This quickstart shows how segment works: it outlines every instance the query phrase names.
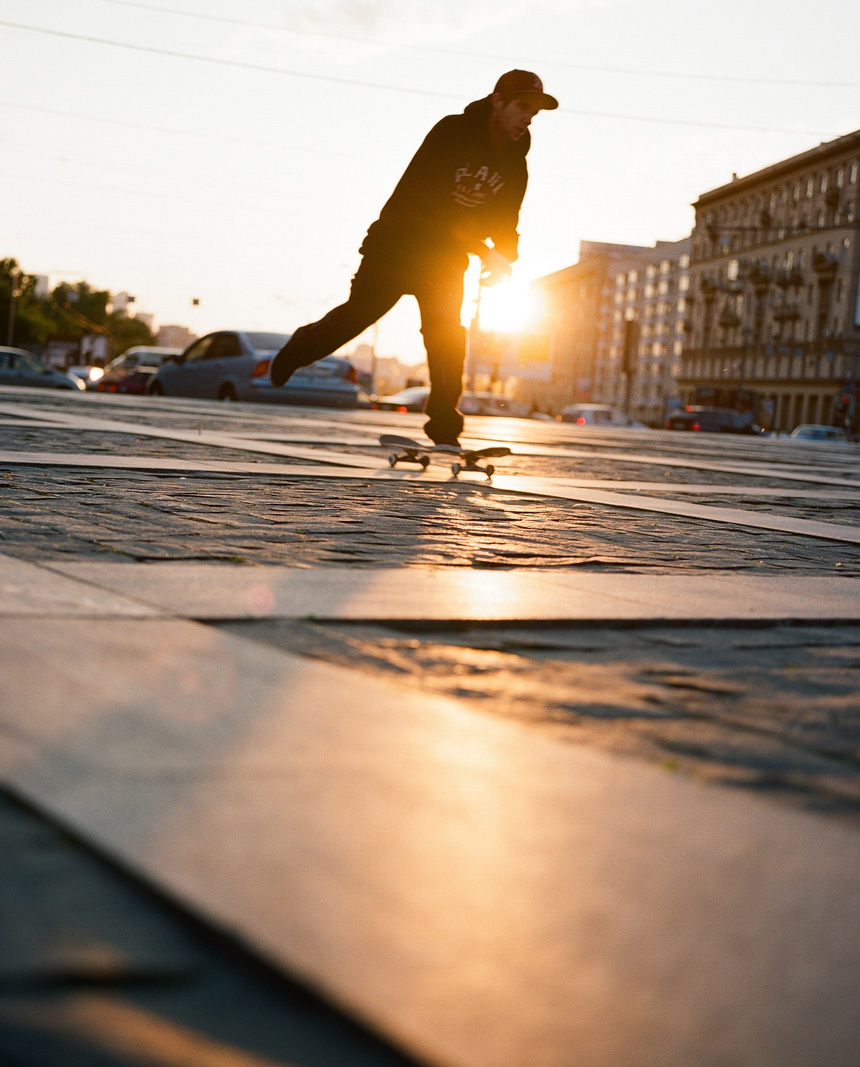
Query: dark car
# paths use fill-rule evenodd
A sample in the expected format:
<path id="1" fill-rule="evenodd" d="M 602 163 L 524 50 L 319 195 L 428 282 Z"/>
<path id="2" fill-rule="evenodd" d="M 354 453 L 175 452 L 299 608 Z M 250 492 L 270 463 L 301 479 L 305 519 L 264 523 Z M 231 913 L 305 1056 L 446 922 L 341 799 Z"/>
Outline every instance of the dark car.
<path id="1" fill-rule="evenodd" d="M 67 389 L 82 391 L 86 388 L 84 382 L 79 378 L 54 369 L 46 365 L 34 355 L 24 350 L 11 347 L 0 347 L 0 385 L 4 385 Z"/>
<path id="2" fill-rule="evenodd" d="M 407 388 L 396 393 L 376 398 L 372 404 L 372 408 L 380 410 L 392 410 L 400 412 L 423 412 L 430 389 L 425 386 L 416 386 Z"/>
<path id="3" fill-rule="evenodd" d="M 729 409 L 694 405 L 685 407 L 671 414 L 664 423 L 665 429 L 699 432 L 745 434 L 750 435 L 763 433 L 762 429 L 753 422 L 750 414 Z"/>
<path id="4" fill-rule="evenodd" d="M 359 392 L 356 370 L 349 360 L 335 356 L 328 356 L 296 372 L 283 388 L 272 386 L 269 367 L 275 355 L 291 335 L 251 331 L 220 331 L 208 334 L 196 341 L 177 357 L 164 363 L 147 385 L 147 394 L 216 399 L 226 401 L 256 401 L 272 403 L 291 403 L 356 408 Z"/>
<path id="5" fill-rule="evenodd" d="M 149 381 L 166 360 L 181 355 L 182 349 L 176 348 L 147 346 L 134 346 L 108 364 L 100 378 L 88 385 L 88 389 L 104 392 L 144 395 Z"/>

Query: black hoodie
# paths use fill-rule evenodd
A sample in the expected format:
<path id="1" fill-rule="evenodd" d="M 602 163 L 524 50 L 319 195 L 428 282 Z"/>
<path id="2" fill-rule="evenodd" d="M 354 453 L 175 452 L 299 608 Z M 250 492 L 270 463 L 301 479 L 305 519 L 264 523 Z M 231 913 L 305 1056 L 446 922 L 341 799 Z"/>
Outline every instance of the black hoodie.
<path id="1" fill-rule="evenodd" d="M 379 252 L 389 255 L 403 253 L 435 258 L 480 251 L 487 237 L 508 261 L 516 260 L 518 243 L 517 222 L 527 182 L 526 155 L 531 144 L 528 130 L 519 140 L 497 149 L 489 136 L 491 97 L 469 103 L 462 114 L 446 116 L 431 129 L 368 233 L 360 251 L 364 254 Z"/>

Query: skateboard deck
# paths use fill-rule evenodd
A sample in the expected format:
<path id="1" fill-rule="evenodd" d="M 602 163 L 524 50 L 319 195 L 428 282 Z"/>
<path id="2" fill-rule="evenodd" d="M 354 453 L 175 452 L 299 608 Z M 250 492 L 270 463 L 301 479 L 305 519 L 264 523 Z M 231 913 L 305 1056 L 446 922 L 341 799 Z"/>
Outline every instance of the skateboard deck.
<path id="1" fill-rule="evenodd" d="M 450 468 L 455 477 L 462 471 L 478 471 L 490 478 L 496 468 L 491 464 L 481 465 L 481 460 L 506 456 L 511 454 L 511 449 L 506 446 L 494 446 L 478 449 L 472 449 L 450 445 L 423 445 L 409 438 L 398 435 L 380 435 L 379 442 L 384 447 L 394 449 L 388 456 L 389 465 L 393 467 L 402 461 L 419 463 L 425 470 L 429 463 L 432 455 L 441 455 L 455 458 Z"/>

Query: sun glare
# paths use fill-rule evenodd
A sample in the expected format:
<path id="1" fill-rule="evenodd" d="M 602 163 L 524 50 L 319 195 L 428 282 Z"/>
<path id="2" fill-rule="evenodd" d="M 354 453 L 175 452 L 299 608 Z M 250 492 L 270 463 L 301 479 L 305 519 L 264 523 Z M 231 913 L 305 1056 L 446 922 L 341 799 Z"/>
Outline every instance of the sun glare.
<path id="1" fill-rule="evenodd" d="M 483 330 L 495 332 L 522 332 L 526 324 L 531 306 L 528 282 L 513 278 L 493 287 L 483 289 L 481 296 L 480 317 L 480 325 Z"/>

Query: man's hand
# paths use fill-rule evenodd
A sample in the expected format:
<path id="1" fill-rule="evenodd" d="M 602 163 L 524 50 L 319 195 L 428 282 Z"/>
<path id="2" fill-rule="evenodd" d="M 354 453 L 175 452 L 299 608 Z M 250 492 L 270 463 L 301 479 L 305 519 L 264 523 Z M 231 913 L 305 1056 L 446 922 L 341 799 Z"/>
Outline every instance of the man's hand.
<path id="1" fill-rule="evenodd" d="M 488 248 L 482 255 L 481 286 L 493 286 L 505 280 L 511 276 L 512 268 L 508 260 L 494 249 Z"/>

